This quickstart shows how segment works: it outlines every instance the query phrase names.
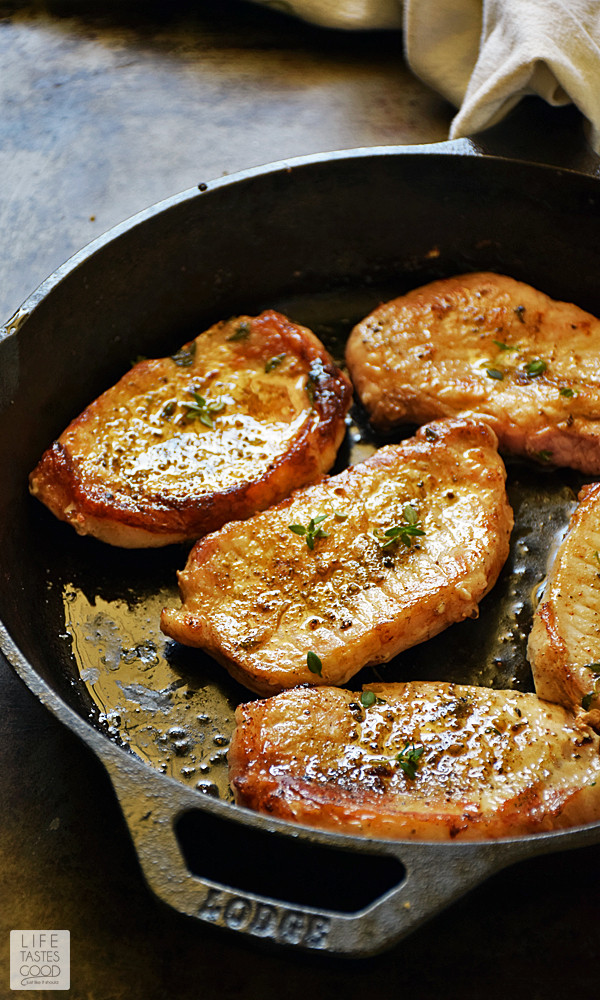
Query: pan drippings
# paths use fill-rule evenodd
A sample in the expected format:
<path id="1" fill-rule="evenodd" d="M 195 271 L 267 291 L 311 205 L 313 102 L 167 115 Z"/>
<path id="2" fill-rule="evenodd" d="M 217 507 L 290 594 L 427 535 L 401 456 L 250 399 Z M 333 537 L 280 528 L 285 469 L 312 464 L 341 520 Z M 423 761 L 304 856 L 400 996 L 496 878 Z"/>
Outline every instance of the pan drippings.
<path id="1" fill-rule="evenodd" d="M 170 595 L 163 589 L 136 602 L 97 597 L 91 602 L 82 590 L 68 583 L 64 588 L 65 619 L 80 677 L 93 704 L 91 719 L 110 736 L 158 770 L 208 794 L 226 797 L 228 793 L 226 753 L 233 725 L 234 702 L 214 678 L 203 674 L 201 663 L 192 671 L 177 668 L 174 647 L 159 630 L 158 619 L 161 608 Z"/>

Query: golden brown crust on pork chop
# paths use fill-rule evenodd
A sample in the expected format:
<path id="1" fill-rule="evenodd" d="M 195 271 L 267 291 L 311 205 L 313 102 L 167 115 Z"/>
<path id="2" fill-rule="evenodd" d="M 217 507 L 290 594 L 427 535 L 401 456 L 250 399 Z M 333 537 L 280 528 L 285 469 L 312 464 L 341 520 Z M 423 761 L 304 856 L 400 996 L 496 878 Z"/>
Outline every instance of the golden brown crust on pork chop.
<path id="1" fill-rule="evenodd" d="M 197 542 L 179 579 L 183 607 L 163 610 L 161 629 L 180 642 L 205 649 L 246 686 L 259 693 L 271 693 L 305 682 L 316 684 L 344 683 L 365 665 L 387 662 L 397 653 L 440 632 L 451 623 L 477 614 L 478 603 L 493 585 L 508 553 L 512 514 L 505 492 L 505 468 L 497 453 L 495 433 L 483 422 L 451 419 L 430 425 L 399 445 L 384 447 L 364 462 L 322 482 L 295 492 L 290 498 L 243 523 L 233 523 Z M 319 657 L 311 665 L 306 661 L 309 652 Z"/>
<path id="2" fill-rule="evenodd" d="M 531 663 L 536 691 L 539 697 L 558 703 L 571 710 L 582 713 L 586 721 L 598 728 L 600 724 L 600 482 L 583 487 L 579 495 L 579 502 L 571 517 L 567 533 L 559 547 L 551 568 L 540 604 L 536 611 L 528 643 L 528 655 Z"/>
<path id="3" fill-rule="evenodd" d="M 91 534 L 109 543 L 129 547 L 156 546 L 199 537 L 233 519 L 243 519 L 281 499 L 298 486 L 314 481 L 330 468 L 345 432 L 345 417 L 351 402 L 351 386 L 313 333 L 271 310 L 253 318 L 244 316 L 214 325 L 171 357 L 141 362 L 75 419 L 43 456 L 30 478 L 31 492 L 81 534 Z"/>
<path id="4" fill-rule="evenodd" d="M 598 736 L 561 707 L 541 701 L 533 694 L 439 683 L 414 682 L 402 684 L 369 684 L 360 694 L 337 688 L 297 688 L 269 699 L 242 705 L 236 711 L 237 726 L 229 751 L 230 780 L 237 803 L 273 816 L 339 832 L 386 838 L 442 840 L 469 840 L 535 833 L 600 820 L 600 760 Z"/>
<path id="5" fill-rule="evenodd" d="M 353 329 L 347 345 L 346 360 L 358 395 L 377 429 L 387 429 L 406 422 L 422 423 L 439 417 L 474 411 L 486 415 L 498 436 L 501 452 L 524 455 L 594 474 L 600 471 L 600 321 L 575 305 L 553 300 L 529 286 L 505 276 L 489 273 L 474 273 L 436 281 L 380 306 Z"/>

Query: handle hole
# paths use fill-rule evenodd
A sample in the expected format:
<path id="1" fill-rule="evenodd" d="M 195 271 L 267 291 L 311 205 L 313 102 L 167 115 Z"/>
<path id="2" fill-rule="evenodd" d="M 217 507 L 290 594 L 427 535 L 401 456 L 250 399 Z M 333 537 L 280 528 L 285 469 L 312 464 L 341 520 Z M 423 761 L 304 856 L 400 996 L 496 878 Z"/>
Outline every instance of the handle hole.
<path id="1" fill-rule="evenodd" d="M 258 829 L 199 810 L 184 813 L 177 822 L 175 832 L 188 869 L 193 875 L 239 891 L 251 893 L 284 903 L 303 905 L 340 913 L 354 913 L 362 910 L 402 883 L 406 874 L 405 868 L 396 858 L 366 851 L 343 849 L 286 834 Z"/>

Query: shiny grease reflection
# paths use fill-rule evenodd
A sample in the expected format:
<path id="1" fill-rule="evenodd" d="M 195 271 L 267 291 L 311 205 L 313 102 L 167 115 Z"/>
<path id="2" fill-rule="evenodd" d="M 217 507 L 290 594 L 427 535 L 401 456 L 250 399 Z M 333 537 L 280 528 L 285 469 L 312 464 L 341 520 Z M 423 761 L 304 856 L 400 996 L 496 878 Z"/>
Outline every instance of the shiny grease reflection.
<path id="1" fill-rule="evenodd" d="M 91 600 L 71 582 L 63 587 L 66 628 L 72 639 L 72 648 L 82 682 L 97 709 L 96 721 L 110 737 L 116 739 L 143 760 L 160 771 L 208 794 L 229 798 L 226 753 L 234 723 L 235 703 L 229 692 L 217 684 L 214 676 L 204 675 L 200 656 L 195 652 L 193 673 L 179 668 L 177 654 L 185 654 L 161 633 L 158 624 L 162 607 L 174 598 L 168 588 L 143 599 L 143 606 L 118 599 L 107 601 L 97 595 Z"/>

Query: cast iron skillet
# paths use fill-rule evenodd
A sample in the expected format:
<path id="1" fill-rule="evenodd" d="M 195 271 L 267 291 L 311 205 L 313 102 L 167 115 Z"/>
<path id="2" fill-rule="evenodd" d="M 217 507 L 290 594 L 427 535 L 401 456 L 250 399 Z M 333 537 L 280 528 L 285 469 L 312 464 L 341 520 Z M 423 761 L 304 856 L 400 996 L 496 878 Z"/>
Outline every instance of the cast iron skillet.
<path id="1" fill-rule="evenodd" d="M 210 661 L 171 645 L 160 648 L 154 612 L 186 559 L 183 548 L 127 554 L 77 536 L 27 495 L 27 477 L 44 449 L 74 415 L 122 374 L 138 355 L 163 356 L 219 318 L 272 306 L 313 327 L 337 354 L 353 323 L 384 298 L 440 276 L 485 268 L 502 272 L 600 314 L 600 181 L 572 172 L 475 154 L 464 141 L 425 147 L 386 147 L 304 157 L 212 182 L 167 200 L 114 229 L 67 262 L 34 293 L 0 333 L 0 529 L 1 533 L 0 634 L 2 651 L 26 684 L 104 763 L 121 804 L 147 881 L 159 897 L 185 914 L 271 942 L 346 955 L 370 955 L 384 949 L 496 871 L 527 856 L 600 842 L 600 823 L 562 832 L 477 844 L 385 842 L 319 832 L 259 816 L 200 791 L 223 791 L 224 755 L 236 702 L 251 697 Z M 476 623 L 465 623 L 383 669 L 383 678 L 436 678 L 526 689 L 532 684 L 523 652 L 536 593 L 552 542 L 572 507 L 577 477 L 517 464 L 508 469 L 517 522 L 510 562 Z M 358 412 L 340 463 L 353 459 L 369 434 Z M 148 678 L 159 659 L 173 681 L 153 692 L 151 682 L 127 672 L 133 663 Z M 122 714 L 96 694 L 107 676 L 122 696 Z M 139 750 L 140 732 L 146 734 L 148 754 Z M 150 727 L 135 725 L 138 711 Z M 110 618 L 117 605 L 124 618 Z"/>

